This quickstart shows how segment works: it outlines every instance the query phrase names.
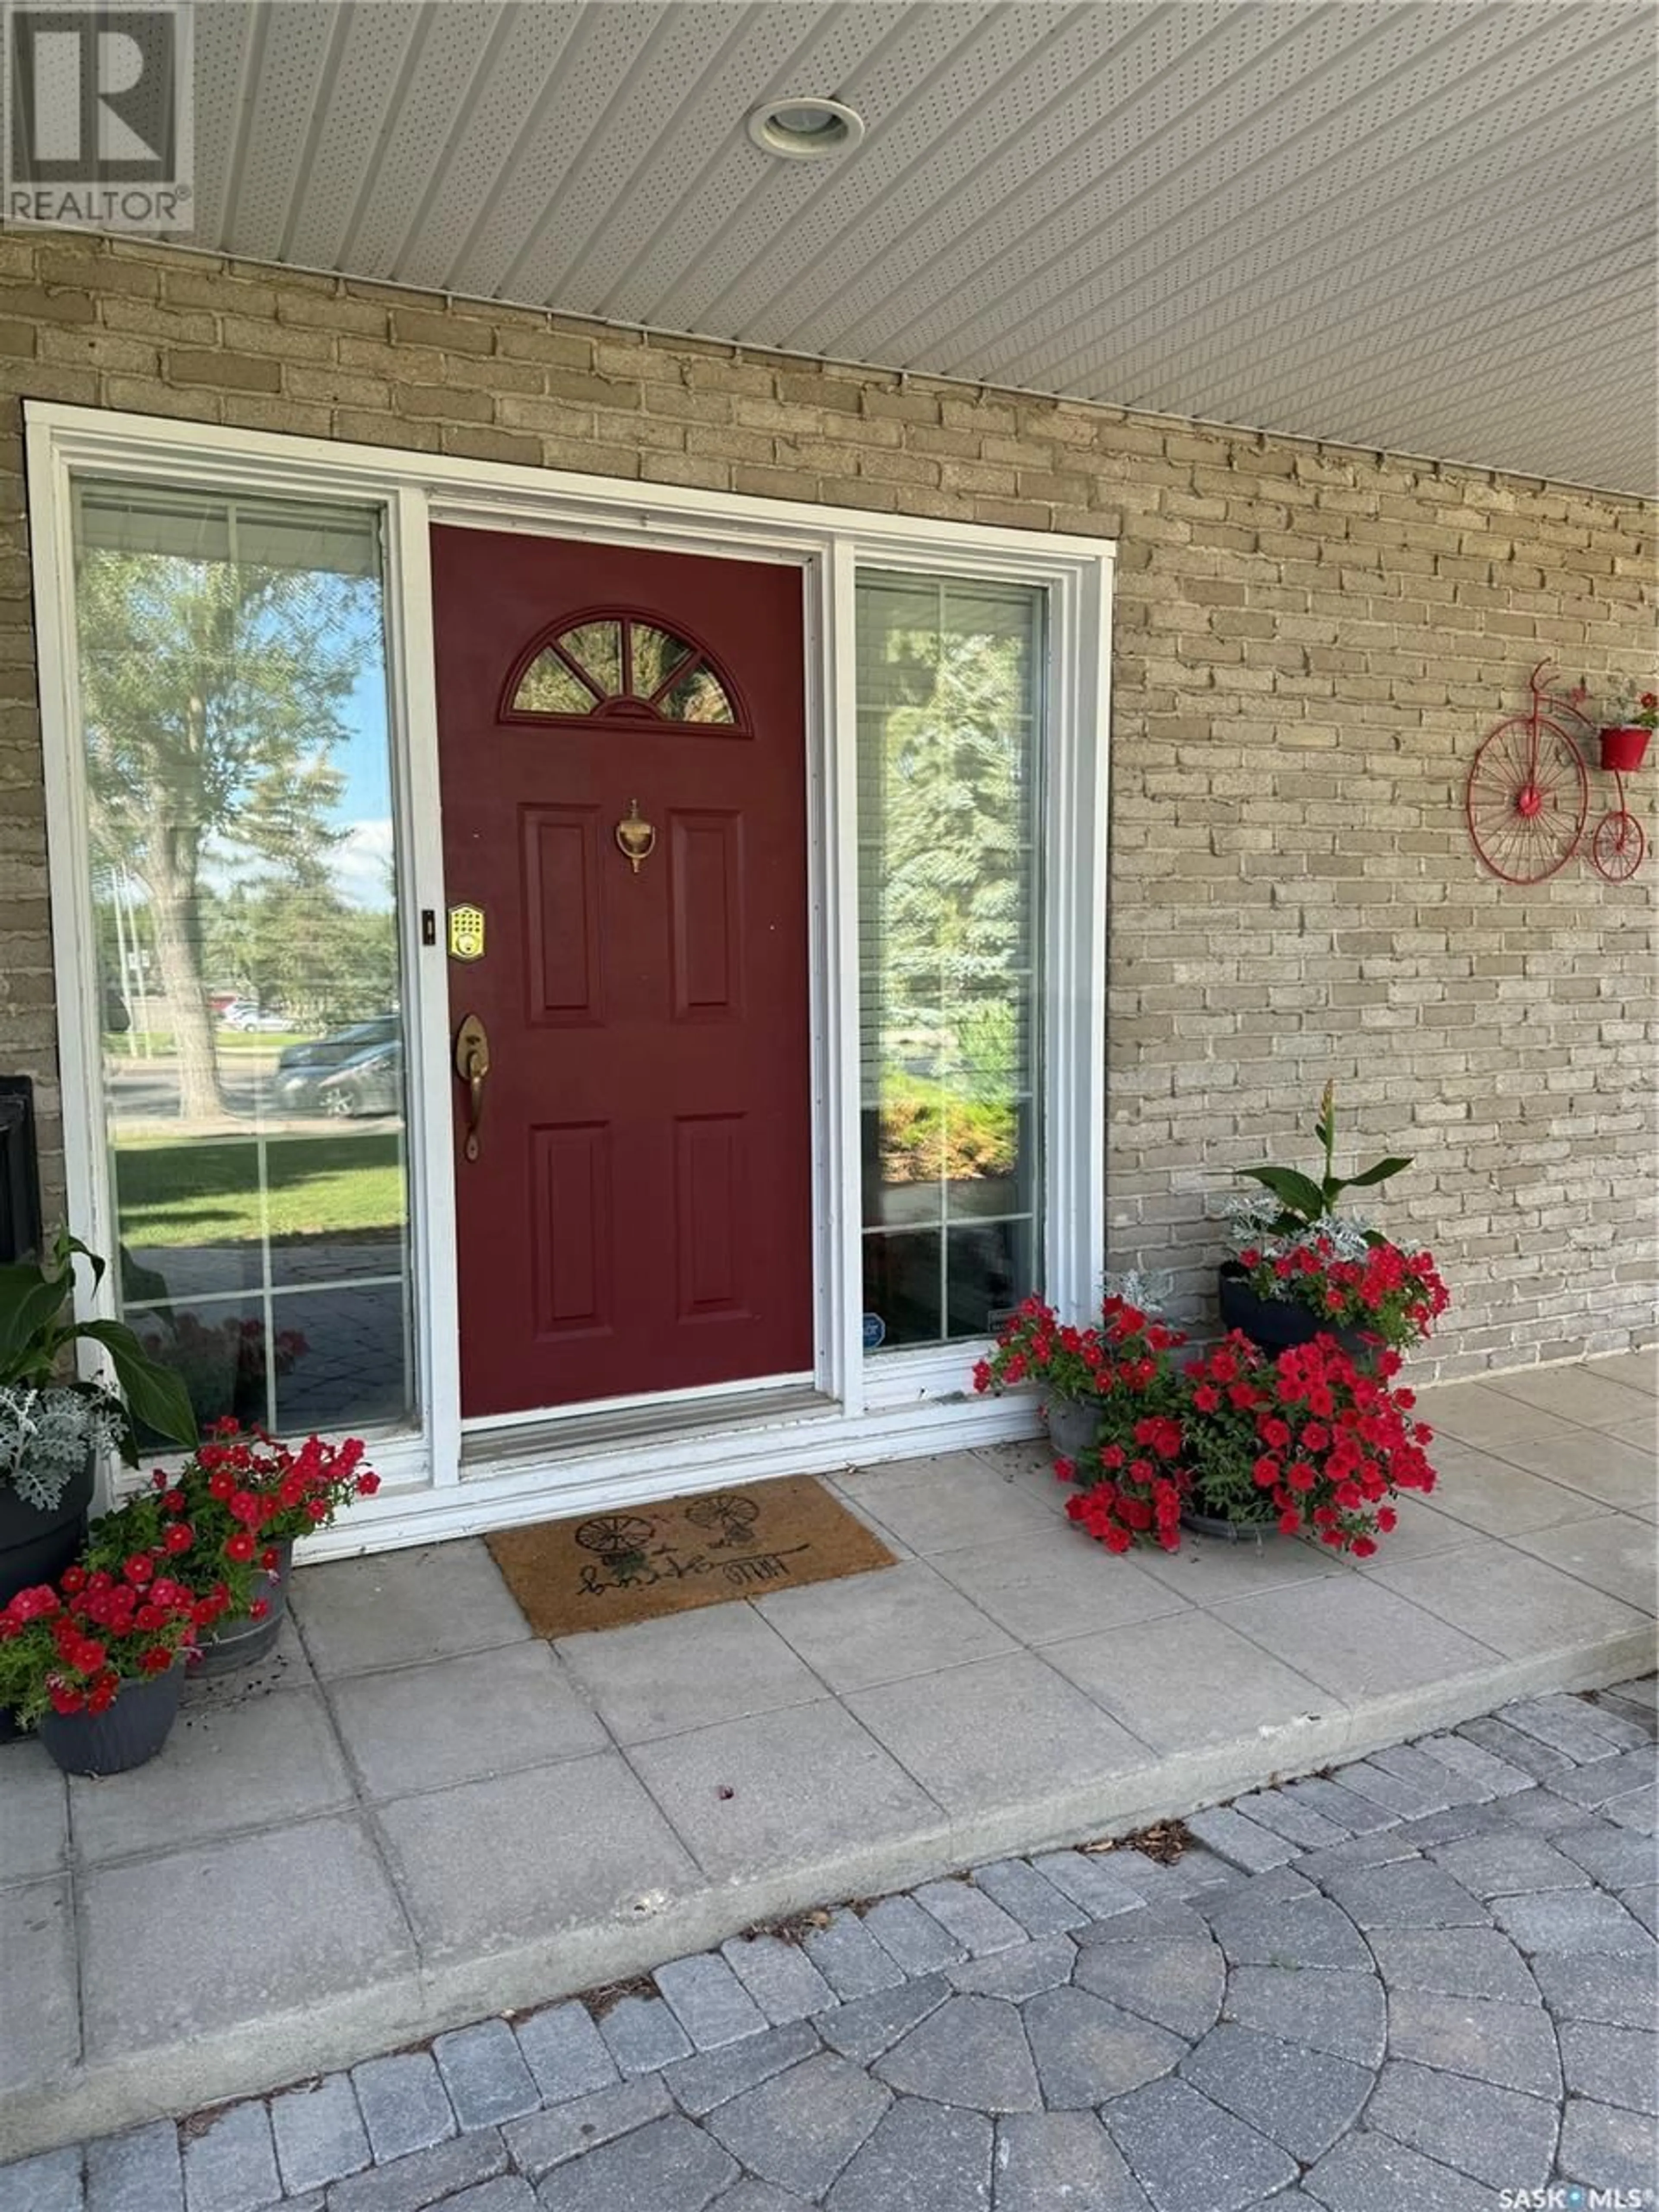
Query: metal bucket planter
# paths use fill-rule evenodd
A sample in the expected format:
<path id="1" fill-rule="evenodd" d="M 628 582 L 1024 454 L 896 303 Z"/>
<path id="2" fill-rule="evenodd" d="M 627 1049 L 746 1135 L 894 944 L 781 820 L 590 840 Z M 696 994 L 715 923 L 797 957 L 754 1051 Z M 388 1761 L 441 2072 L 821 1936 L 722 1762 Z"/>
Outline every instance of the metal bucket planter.
<path id="1" fill-rule="evenodd" d="M 1322 1334 L 1331 1335 L 1358 1366 L 1369 1367 L 1378 1348 L 1376 1343 L 1355 1328 L 1333 1327 L 1304 1306 L 1293 1301 L 1262 1297 L 1252 1288 L 1243 1269 L 1234 1261 L 1224 1262 L 1218 1273 L 1218 1301 L 1222 1322 L 1227 1328 L 1240 1331 L 1261 1349 L 1275 1357 L 1288 1348 L 1308 1343 Z"/>
<path id="2" fill-rule="evenodd" d="M 178 1712 L 184 1679 L 184 1668 L 176 1662 L 164 1674 L 125 1680 L 108 1710 L 96 1714 L 87 1711 L 64 1715 L 49 1711 L 40 1720 L 38 1732 L 44 1747 L 61 1771 L 72 1775 L 101 1777 L 125 1772 L 148 1762 L 161 1752 Z"/>
<path id="3" fill-rule="evenodd" d="M 1602 727 L 1599 732 L 1600 763 L 1604 771 L 1620 774 L 1633 773 L 1641 768 L 1653 732 L 1642 726 L 1612 726 Z"/>
<path id="4" fill-rule="evenodd" d="M 293 1540 L 284 1539 L 270 1547 L 277 1553 L 277 1565 L 264 1578 L 262 1589 L 256 1594 L 264 1595 L 270 1610 L 258 1620 L 246 1614 L 225 1619 L 210 1637 L 198 1647 L 198 1656 L 191 1669 L 195 1680 L 212 1680 L 240 1669 L 267 1656 L 276 1643 L 286 1613 L 292 1569 Z"/>
<path id="5" fill-rule="evenodd" d="M 1247 1522 L 1210 1515 L 1190 1508 L 1181 1510 L 1180 1527 L 1192 1533 L 1236 1544 L 1255 1543 L 1258 1547 L 1267 1540 L 1285 1538 L 1276 1518 Z"/>
<path id="6" fill-rule="evenodd" d="M 1056 1456 L 1077 1462 L 1088 1453 L 1097 1440 L 1102 1422 L 1098 1407 L 1086 1401 L 1060 1397 L 1051 1401 L 1045 1412 L 1050 1443 Z"/>

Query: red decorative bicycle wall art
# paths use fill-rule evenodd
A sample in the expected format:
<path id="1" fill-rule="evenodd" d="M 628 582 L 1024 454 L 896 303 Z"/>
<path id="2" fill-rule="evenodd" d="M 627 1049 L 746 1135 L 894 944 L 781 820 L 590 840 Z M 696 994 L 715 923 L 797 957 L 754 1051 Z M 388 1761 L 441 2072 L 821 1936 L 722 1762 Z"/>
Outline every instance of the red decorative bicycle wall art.
<path id="1" fill-rule="evenodd" d="M 1499 721 L 1484 738 L 1470 768 L 1466 794 L 1466 813 L 1472 842 L 1483 864 L 1503 881 L 1518 885 L 1539 883 L 1557 872 L 1580 846 L 1589 807 L 1589 775 L 1578 736 L 1597 726 L 1579 708 L 1583 688 L 1566 693 L 1552 692 L 1553 665 L 1544 660 L 1531 672 L 1529 711 Z M 1598 820 L 1589 839 L 1589 861 L 1607 881 L 1621 883 L 1633 875 L 1644 858 L 1646 842 L 1640 823 L 1626 810 L 1623 775 L 1613 769 L 1618 805 Z"/>

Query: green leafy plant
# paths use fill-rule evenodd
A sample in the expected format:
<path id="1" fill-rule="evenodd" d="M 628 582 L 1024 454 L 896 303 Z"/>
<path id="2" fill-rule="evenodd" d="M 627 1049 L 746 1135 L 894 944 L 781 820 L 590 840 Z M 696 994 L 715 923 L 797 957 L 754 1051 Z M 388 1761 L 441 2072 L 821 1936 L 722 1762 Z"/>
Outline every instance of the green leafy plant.
<path id="1" fill-rule="evenodd" d="M 61 1227 L 46 1261 L 0 1265 L 0 1480 L 10 1480 L 29 1502 L 51 1507 L 88 1447 L 102 1437 L 114 1442 L 128 1465 L 137 1463 L 137 1426 L 188 1447 L 197 1442 L 197 1425 L 183 1381 L 149 1357 L 131 1329 L 117 1321 L 77 1319 L 75 1313 L 75 1261 L 83 1258 L 90 1266 L 94 1292 L 106 1269 L 105 1261 Z M 96 1342 L 108 1356 L 116 1379 L 113 1390 L 66 1372 L 66 1357 L 80 1340 Z M 29 1464 L 37 1447 L 46 1464 L 44 1476 Z"/>
<path id="2" fill-rule="evenodd" d="M 1611 696 L 1601 714 L 1601 725 L 1605 727 L 1642 728 L 1651 732 L 1659 727 L 1659 692 L 1645 685 L 1642 678 L 1626 682 Z"/>
<path id="3" fill-rule="evenodd" d="M 1343 1194 L 1349 1189 L 1374 1188 L 1410 1166 L 1411 1158 L 1389 1155 L 1353 1176 L 1338 1177 L 1334 1170 L 1336 1129 L 1334 1083 L 1326 1083 L 1314 1132 L 1324 1153 L 1323 1172 L 1318 1180 L 1291 1168 L 1262 1164 L 1239 1170 L 1244 1176 L 1262 1185 L 1278 1203 L 1279 1213 L 1265 1225 L 1269 1235 L 1285 1235 L 1309 1228 L 1334 1213 Z M 1379 1241 L 1375 1232 L 1367 1232 L 1367 1242 Z"/>

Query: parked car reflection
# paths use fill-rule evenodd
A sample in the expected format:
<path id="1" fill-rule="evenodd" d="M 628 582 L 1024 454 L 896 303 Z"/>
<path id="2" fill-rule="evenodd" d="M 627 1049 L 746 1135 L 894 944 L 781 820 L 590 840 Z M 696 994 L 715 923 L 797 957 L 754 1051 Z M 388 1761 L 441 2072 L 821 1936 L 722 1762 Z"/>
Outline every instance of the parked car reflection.
<path id="1" fill-rule="evenodd" d="M 273 1088 L 278 1109 L 293 1113 L 307 1113 L 319 1108 L 319 1088 L 333 1073 L 367 1052 L 379 1051 L 399 1038 L 399 1018 L 394 1013 L 350 1024 L 322 1036 L 286 1047 L 278 1054 Z"/>
<path id="2" fill-rule="evenodd" d="M 337 1117 L 394 1115 L 403 1110 L 403 1046 L 400 1039 L 372 1046 L 345 1060 L 316 1085 L 316 1107 L 325 1114 Z"/>
<path id="3" fill-rule="evenodd" d="M 234 1000 L 220 1010 L 218 1018 L 221 1026 L 246 1032 L 281 1033 L 293 1026 L 288 1017 L 274 1011 L 264 1010 L 252 1001 Z"/>

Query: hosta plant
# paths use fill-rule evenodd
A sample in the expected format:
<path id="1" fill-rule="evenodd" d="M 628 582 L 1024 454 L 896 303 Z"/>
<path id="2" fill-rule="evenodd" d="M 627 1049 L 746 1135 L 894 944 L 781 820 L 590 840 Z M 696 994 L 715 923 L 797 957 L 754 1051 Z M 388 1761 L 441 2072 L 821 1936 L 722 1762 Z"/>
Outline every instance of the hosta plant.
<path id="1" fill-rule="evenodd" d="M 1334 1083 L 1328 1081 L 1322 1094 L 1319 1117 L 1313 1131 L 1323 1151 L 1323 1166 L 1317 1180 L 1295 1169 L 1265 1164 L 1239 1170 L 1248 1179 L 1262 1185 L 1276 1203 L 1267 1220 L 1267 1233 L 1276 1237 L 1290 1237 L 1322 1223 L 1335 1212 L 1342 1194 L 1348 1190 L 1376 1187 L 1411 1165 L 1410 1158 L 1389 1156 L 1352 1176 L 1341 1177 L 1334 1173 L 1336 1122 Z"/>
<path id="2" fill-rule="evenodd" d="M 1323 1151 L 1323 1170 L 1316 1179 L 1290 1168 L 1263 1164 L 1240 1171 L 1262 1187 L 1261 1193 L 1233 1200 L 1229 1209 L 1228 1241 L 1236 1267 L 1258 1297 L 1300 1305 L 1332 1329 L 1353 1330 L 1383 1346 L 1398 1349 L 1426 1337 L 1450 1300 L 1430 1251 L 1407 1252 L 1365 1221 L 1337 1211 L 1346 1192 L 1377 1186 L 1412 1164 L 1407 1158 L 1388 1156 L 1352 1176 L 1335 1174 L 1336 1120 L 1334 1085 L 1326 1084 L 1315 1132 Z"/>
<path id="3" fill-rule="evenodd" d="M 74 1267 L 77 1257 L 88 1262 L 94 1291 L 106 1270 L 104 1260 L 61 1229 L 46 1261 L 0 1265 L 0 1484 L 9 1483 L 27 1504 L 50 1512 L 95 1447 L 112 1443 L 128 1464 L 137 1463 L 137 1425 L 183 1445 L 195 1443 L 198 1430 L 183 1382 L 147 1355 L 131 1329 L 117 1321 L 76 1319 Z M 68 1370 L 76 1344 L 83 1340 L 97 1343 L 107 1355 L 114 1376 L 114 1389 L 82 1379 Z"/>

